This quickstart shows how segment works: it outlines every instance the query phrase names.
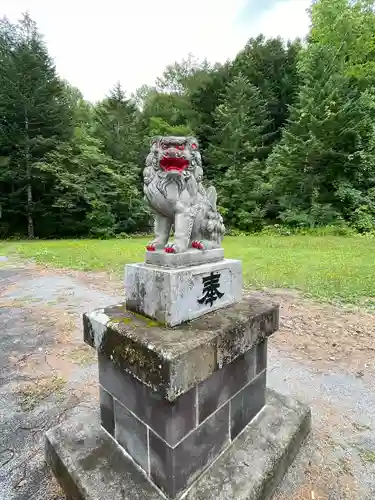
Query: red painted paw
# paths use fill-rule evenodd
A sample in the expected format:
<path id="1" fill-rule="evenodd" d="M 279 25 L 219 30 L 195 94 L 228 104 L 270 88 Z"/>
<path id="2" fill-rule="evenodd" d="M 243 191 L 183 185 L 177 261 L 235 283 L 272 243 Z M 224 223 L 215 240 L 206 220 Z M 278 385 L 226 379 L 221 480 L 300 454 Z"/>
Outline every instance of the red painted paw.
<path id="1" fill-rule="evenodd" d="M 166 253 L 176 253 L 176 249 L 174 247 L 170 246 L 171 247 L 166 247 L 165 250 Z"/>
<path id="2" fill-rule="evenodd" d="M 156 251 L 156 249 L 155 245 L 151 244 L 146 247 L 147 251 Z"/>
<path id="3" fill-rule="evenodd" d="M 199 241 L 193 241 L 192 244 L 192 248 L 199 249 L 199 250 L 203 250 L 204 248 L 203 244 Z"/>

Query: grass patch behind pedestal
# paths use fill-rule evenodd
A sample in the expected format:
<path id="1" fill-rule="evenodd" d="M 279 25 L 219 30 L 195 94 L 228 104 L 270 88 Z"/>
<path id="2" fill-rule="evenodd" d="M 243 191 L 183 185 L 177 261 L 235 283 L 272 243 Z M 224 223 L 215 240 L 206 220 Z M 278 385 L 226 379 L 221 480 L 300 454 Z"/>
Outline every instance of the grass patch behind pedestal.
<path id="1" fill-rule="evenodd" d="M 324 300 L 335 300 L 354 304 L 375 305 L 375 239 L 356 236 L 315 236 L 305 235 L 291 236 L 255 235 L 251 236 L 225 237 L 224 241 L 225 257 L 242 260 L 245 286 L 254 287 L 290 288 L 300 290 L 316 298 Z M 134 239 L 33 241 L 0 243 L 0 255 L 16 255 L 55 267 L 75 269 L 86 271 L 112 271 L 122 277 L 124 264 L 144 261 L 144 249 L 148 240 L 143 238 Z"/>
<path id="2" fill-rule="evenodd" d="M 54 377 L 37 380 L 31 383 L 22 386 L 17 392 L 19 399 L 20 405 L 23 411 L 30 411 L 32 410 L 48 397 L 53 394 L 57 397 L 61 396 L 63 390 L 66 384 L 66 380 L 59 376 L 52 376 Z"/>

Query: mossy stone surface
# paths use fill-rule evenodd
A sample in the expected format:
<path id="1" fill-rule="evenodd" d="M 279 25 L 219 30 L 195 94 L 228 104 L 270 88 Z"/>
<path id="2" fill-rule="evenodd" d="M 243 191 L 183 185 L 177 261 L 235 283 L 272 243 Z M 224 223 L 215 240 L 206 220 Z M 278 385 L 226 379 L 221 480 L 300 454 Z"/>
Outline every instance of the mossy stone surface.
<path id="1" fill-rule="evenodd" d="M 84 337 L 86 342 L 108 356 L 119 368 L 131 373 L 138 379 L 162 394 L 167 400 L 172 401 L 245 352 L 277 331 L 279 324 L 279 305 L 260 299 L 256 296 L 250 296 L 236 304 L 211 313 L 176 327 L 166 327 L 153 320 L 126 310 L 125 303 L 84 314 Z"/>

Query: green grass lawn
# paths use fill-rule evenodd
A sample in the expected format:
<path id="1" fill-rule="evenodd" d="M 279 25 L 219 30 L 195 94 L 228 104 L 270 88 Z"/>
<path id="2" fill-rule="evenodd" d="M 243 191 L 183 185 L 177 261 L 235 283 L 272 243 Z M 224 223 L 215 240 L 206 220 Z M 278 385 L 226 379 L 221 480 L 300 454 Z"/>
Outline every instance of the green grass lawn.
<path id="1" fill-rule="evenodd" d="M 315 298 L 326 300 L 335 300 L 353 304 L 366 302 L 370 305 L 375 304 L 375 239 L 358 237 L 320 236 L 248 236 L 244 237 L 225 237 L 224 242 L 226 257 L 242 259 L 245 285 L 255 287 L 281 287 L 298 289 Z M 85 270 L 107 270 L 122 274 L 124 264 L 143 260 L 144 248 L 147 240 L 139 238 L 119 240 L 79 240 L 57 241 L 7 242 L 0 243 L 0 255 L 17 255 L 41 263 L 58 267 Z"/>

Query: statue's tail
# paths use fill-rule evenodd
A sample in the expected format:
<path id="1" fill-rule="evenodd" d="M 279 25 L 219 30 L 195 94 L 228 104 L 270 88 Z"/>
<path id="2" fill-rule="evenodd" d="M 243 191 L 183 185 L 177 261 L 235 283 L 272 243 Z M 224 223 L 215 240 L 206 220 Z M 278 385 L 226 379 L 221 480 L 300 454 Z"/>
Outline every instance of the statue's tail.
<path id="1" fill-rule="evenodd" d="M 211 206 L 212 210 L 215 212 L 217 211 L 217 193 L 215 187 L 212 186 L 207 189 L 206 194 L 208 201 Z"/>
<path id="2" fill-rule="evenodd" d="M 217 208 L 217 195 L 216 191 L 214 187 L 210 187 L 207 191 L 207 198 L 209 206 L 203 225 L 204 232 L 206 237 L 205 248 L 217 248 L 221 247 L 222 242 L 225 232 L 225 228 L 222 216 L 218 213 Z"/>
<path id="3" fill-rule="evenodd" d="M 219 238 L 221 242 L 225 232 L 225 227 L 223 223 L 223 220 L 220 214 L 216 212 L 215 214 L 210 213 L 206 225 L 206 229 L 207 233 L 209 233 L 213 239 L 217 239 Z"/>

